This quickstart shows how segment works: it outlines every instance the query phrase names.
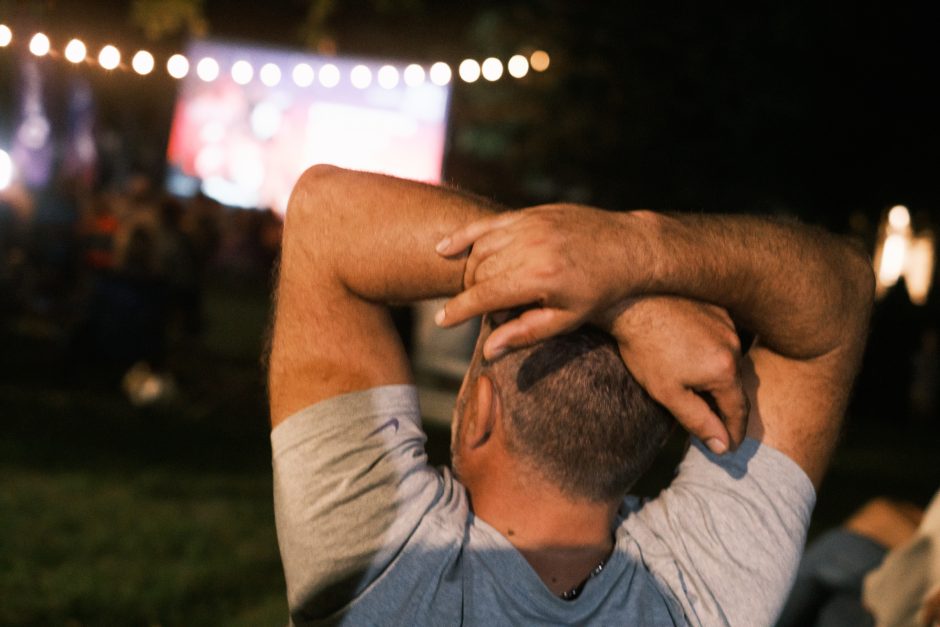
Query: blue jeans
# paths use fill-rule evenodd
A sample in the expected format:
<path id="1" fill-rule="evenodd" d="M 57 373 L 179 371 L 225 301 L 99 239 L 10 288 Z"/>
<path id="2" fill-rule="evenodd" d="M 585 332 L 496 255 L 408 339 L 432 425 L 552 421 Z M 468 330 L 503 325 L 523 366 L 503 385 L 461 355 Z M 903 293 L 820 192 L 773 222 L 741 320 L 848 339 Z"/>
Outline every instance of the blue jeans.
<path id="1" fill-rule="evenodd" d="M 870 539 L 842 528 L 825 533 L 808 546 L 801 561 L 794 586 L 776 627 L 871 627 L 875 622 L 861 603 L 861 588 L 866 575 L 880 564 L 887 552 L 886 548 Z"/>

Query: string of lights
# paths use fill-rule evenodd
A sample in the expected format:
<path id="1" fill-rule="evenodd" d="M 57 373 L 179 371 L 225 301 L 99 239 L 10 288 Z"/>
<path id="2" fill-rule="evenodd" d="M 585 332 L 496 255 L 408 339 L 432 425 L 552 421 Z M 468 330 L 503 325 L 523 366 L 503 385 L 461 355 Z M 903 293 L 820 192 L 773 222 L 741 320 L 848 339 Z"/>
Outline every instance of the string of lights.
<path id="1" fill-rule="evenodd" d="M 244 85 L 257 78 L 268 87 L 276 86 L 287 73 L 298 87 L 308 87 L 316 81 L 325 88 L 338 86 L 345 78 L 356 88 L 364 89 L 371 85 L 374 73 L 376 82 L 383 88 L 393 89 L 402 81 L 410 87 L 419 86 L 427 80 L 438 86 L 448 85 L 453 79 L 453 71 L 450 65 L 440 60 L 426 67 L 418 64 L 408 65 L 402 73 L 392 65 L 383 65 L 375 71 L 366 64 L 357 65 L 344 77 L 337 66 L 328 62 L 317 68 L 303 62 L 285 70 L 272 62 L 255 69 L 247 60 L 236 61 L 230 68 L 222 68 L 217 60 L 211 57 L 192 59 L 178 53 L 168 57 L 163 65 L 167 74 L 175 79 L 185 78 L 193 68 L 198 78 L 206 82 L 211 82 L 219 78 L 223 71 L 229 71 L 235 82 Z M 536 50 L 527 55 L 517 54 L 504 61 L 493 56 L 481 61 L 469 58 L 461 61 L 457 67 L 457 75 L 464 83 L 474 83 L 481 79 L 491 82 L 497 81 L 506 74 L 515 79 L 522 79 L 532 72 L 545 72 L 552 61 L 545 50 Z M 128 70 L 123 54 L 116 46 L 109 44 L 100 48 L 97 55 L 92 55 L 84 42 L 77 38 L 70 39 L 60 50 L 54 48 L 48 36 L 40 31 L 21 39 L 28 42 L 29 52 L 37 57 L 63 58 L 71 64 L 94 63 L 106 71 Z M 153 73 L 157 68 L 157 60 L 151 52 L 142 49 L 135 52 L 130 60 L 129 69 L 143 76 Z M 0 23 L 0 48 L 9 48 L 20 39 L 9 26 Z"/>

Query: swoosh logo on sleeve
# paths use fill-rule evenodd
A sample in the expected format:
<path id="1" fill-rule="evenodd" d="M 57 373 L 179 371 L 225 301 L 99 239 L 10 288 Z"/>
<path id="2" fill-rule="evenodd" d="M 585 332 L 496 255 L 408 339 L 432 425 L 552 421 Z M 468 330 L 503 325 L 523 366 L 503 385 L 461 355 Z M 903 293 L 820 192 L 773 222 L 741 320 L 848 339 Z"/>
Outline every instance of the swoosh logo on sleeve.
<path id="1" fill-rule="evenodd" d="M 400 424 L 397 417 L 392 417 L 372 432 L 368 434 L 367 438 L 376 435 L 388 427 L 392 427 L 394 434 L 398 432 Z"/>

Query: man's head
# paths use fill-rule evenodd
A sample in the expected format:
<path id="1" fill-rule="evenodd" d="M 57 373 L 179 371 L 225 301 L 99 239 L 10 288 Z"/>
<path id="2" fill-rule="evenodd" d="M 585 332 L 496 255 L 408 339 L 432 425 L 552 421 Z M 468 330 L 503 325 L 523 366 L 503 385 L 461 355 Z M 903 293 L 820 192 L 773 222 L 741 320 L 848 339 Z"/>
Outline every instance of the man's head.
<path id="1" fill-rule="evenodd" d="M 490 363 L 481 356 L 483 343 L 496 324 L 487 315 L 458 402 L 453 445 L 454 467 L 469 488 L 476 466 L 463 463 L 469 448 L 488 443 L 489 435 L 480 418 L 500 421 L 500 445 L 514 462 L 575 500 L 608 501 L 621 498 L 652 462 L 673 425 L 671 416 L 645 393 L 623 364 L 615 341 L 608 334 L 589 326 L 510 353 Z M 494 399 L 487 408 L 480 408 L 481 399 Z"/>

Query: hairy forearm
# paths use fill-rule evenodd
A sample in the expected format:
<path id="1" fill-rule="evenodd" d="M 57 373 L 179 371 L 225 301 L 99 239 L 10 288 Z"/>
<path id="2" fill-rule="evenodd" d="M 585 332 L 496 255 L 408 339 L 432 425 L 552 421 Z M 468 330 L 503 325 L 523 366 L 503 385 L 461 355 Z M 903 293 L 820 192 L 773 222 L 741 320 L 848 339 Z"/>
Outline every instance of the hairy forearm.
<path id="1" fill-rule="evenodd" d="M 457 191 L 381 175 L 344 170 L 327 166 L 316 166 L 305 173 L 296 187 L 290 203 L 285 230 L 282 266 L 288 264 L 301 267 L 311 264 L 330 269 L 336 279 L 356 296 L 377 303 L 403 302 L 453 294 L 460 290 L 464 259 L 443 259 L 435 253 L 434 246 L 445 234 L 462 224 L 496 211 L 497 207 L 484 199 Z"/>
<path id="2" fill-rule="evenodd" d="M 634 248 L 640 254 L 630 262 L 642 265 L 638 278 L 643 292 L 675 294 L 717 304 L 727 309 L 742 325 L 758 334 L 763 345 L 782 355 L 796 359 L 810 359 L 863 340 L 871 302 L 873 286 L 872 271 L 865 257 L 843 239 L 820 230 L 792 222 L 747 216 L 669 215 L 641 212 L 624 215 L 625 219 L 646 242 Z"/>

